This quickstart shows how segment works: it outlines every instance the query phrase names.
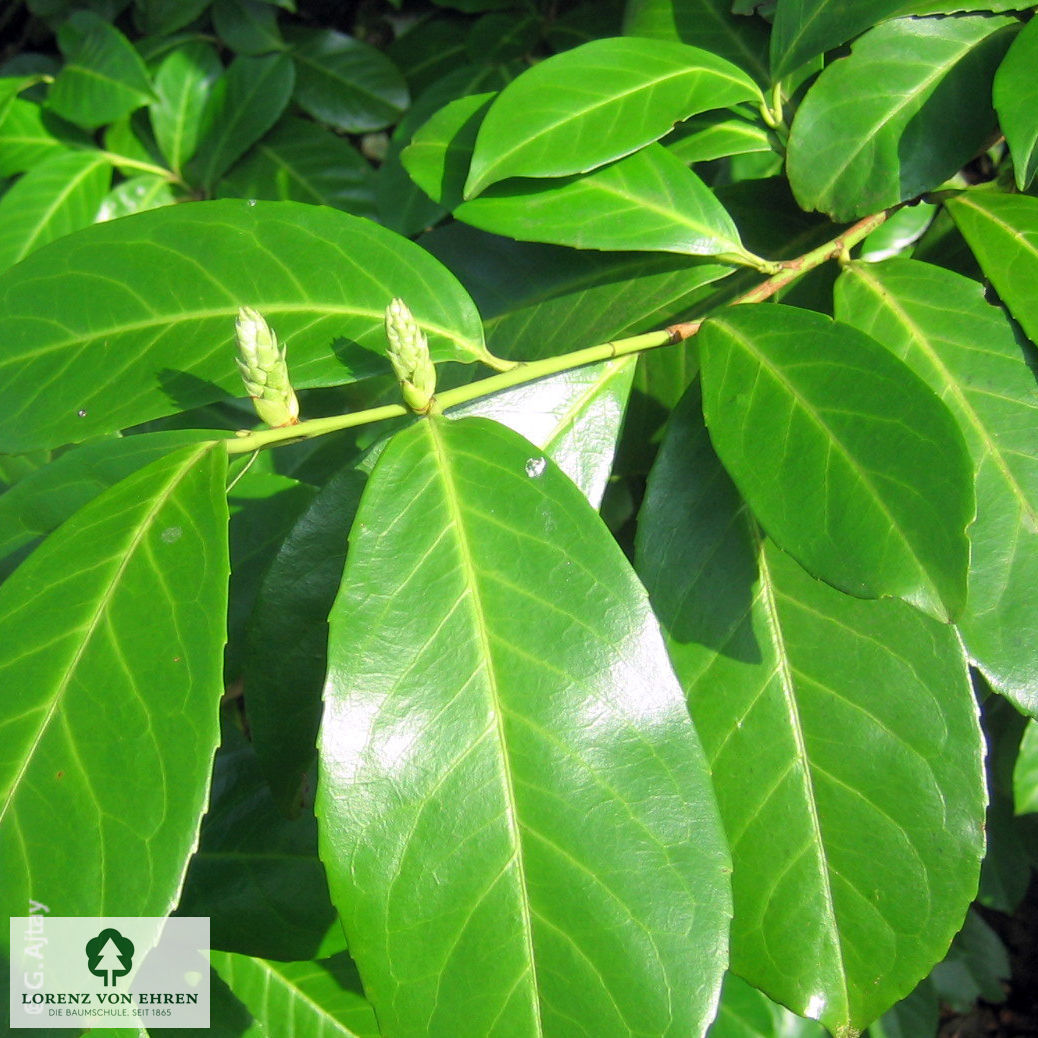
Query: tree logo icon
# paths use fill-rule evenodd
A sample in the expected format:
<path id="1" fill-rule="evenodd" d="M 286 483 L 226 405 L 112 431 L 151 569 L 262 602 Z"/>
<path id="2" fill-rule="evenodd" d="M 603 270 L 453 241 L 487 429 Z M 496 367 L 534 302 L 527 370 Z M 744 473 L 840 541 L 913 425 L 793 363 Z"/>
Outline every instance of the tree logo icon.
<path id="1" fill-rule="evenodd" d="M 125 976 L 131 971 L 134 952 L 134 944 L 114 928 L 106 928 L 85 944 L 85 951 L 89 973 L 104 978 L 104 987 L 115 986 L 117 977 Z"/>

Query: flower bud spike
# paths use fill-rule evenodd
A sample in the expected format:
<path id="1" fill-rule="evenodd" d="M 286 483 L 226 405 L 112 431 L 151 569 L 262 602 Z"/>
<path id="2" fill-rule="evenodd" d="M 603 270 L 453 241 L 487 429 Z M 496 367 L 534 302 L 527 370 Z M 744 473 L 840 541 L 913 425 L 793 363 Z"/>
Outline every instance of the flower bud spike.
<path id="1" fill-rule="evenodd" d="M 396 298 L 386 307 L 385 324 L 388 344 L 387 353 L 400 384 L 404 402 L 413 411 L 420 414 L 427 414 L 435 408 L 436 371 L 429 351 L 427 339 L 410 310 L 402 299 Z"/>
<path id="2" fill-rule="evenodd" d="M 236 360 L 247 392 L 252 397 L 258 417 L 269 426 L 275 428 L 297 424 L 299 420 L 299 404 L 290 381 L 286 359 L 286 348 L 278 344 L 275 334 L 261 315 L 254 308 L 242 306 L 239 310 L 236 326 L 238 353 Z"/>

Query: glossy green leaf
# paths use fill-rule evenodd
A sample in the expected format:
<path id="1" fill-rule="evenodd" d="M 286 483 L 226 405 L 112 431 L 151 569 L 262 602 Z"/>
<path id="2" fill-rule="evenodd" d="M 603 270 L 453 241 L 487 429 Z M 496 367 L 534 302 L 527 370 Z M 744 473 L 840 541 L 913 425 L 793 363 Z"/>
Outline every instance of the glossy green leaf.
<path id="1" fill-rule="evenodd" d="M 383 312 L 390 299 L 403 295 L 428 335 L 435 360 L 473 361 L 485 356 L 478 313 L 456 279 L 418 247 L 374 224 L 331 209 L 276 202 L 217 201 L 160 209 L 88 228 L 32 255 L 0 278 L 0 449 L 14 451 L 74 441 L 244 392 L 234 358 L 234 323 L 240 304 L 255 306 L 287 345 L 290 370 L 295 387 L 336 384 L 385 370 Z"/>
<path id="2" fill-rule="evenodd" d="M 211 956 L 214 967 L 234 993 L 248 1008 L 256 1021 L 268 1034 L 286 1038 L 379 1038 L 380 1032 L 371 1008 L 365 999 L 354 967 L 345 954 L 318 962 L 275 962 L 215 951 Z"/>
<path id="3" fill-rule="evenodd" d="M 0 124 L 0 176 L 6 176 L 32 169 L 51 156 L 65 150 L 72 144 L 86 145 L 90 143 L 84 133 L 32 101 L 14 98 Z"/>
<path id="4" fill-rule="evenodd" d="M 297 71 L 297 82 L 294 98 L 299 105 L 315 118 L 342 131 L 356 133 L 380 129 L 395 122 L 408 106 L 409 96 L 403 77 L 389 59 L 378 50 L 351 37 L 331 30 L 297 29 L 288 36 Z"/>
<path id="5" fill-rule="evenodd" d="M 938 187 L 979 151 L 996 125 L 988 88 L 1017 23 L 1011 18 L 978 16 L 954 18 L 899 19 L 874 28 L 854 45 L 851 55 L 828 66 L 809 90 L 794 118 L 788 145 L 788 175 L 797 200 L 805 208 L 827 212 L 839 221 L 863 216 Z"/>
<path id="6" fill-rule="evenodd" d="M 903 254 L 911 255 L 911 246 L 923 236 L 931 225 L 939 209 L 935 203 L 919 202 L 900 209 L 895 212 L 863 241 L 857 257 L 870 262 L 877 262 Z"/>
<path id="7" fill-rule="evenodd" d="M 19 179 L 15 185 L 0 198 L 0 270 L 11 266 L 39 247 L 76 230 L 90 225 L 97 217 L 111 179 L 111 168 L 105 156 L 99 151 L 73 151 L 57 154 Z"/>
<path id="8" fill-rule="evenodd" d="M 57 458 L 21 479 L 15 486 L 0 496 L 0 558 L 4 558 L 41 536 L 49 533 L 99 494 L 144 466 L 195 440 L 213 438 L 218 434 L 201 431 L 170 431 L 123 438 L 114 438 L 84 445 Z"/>
<path id="9" fill-rule="evenodd" d="M 0 76 L 0 122 L 1 124 L 13 100 L 23 91 L 34 84 L 40 82 L 43 77 L 39 74 L 24 76 Z"/>
<path id="10" fill-rule="evenodd" d="M 846 268 L 836 290 L 836 316 L 870 335 L 908 364 L 947 404 L 957 420 L 973 459 L 978 513 L 970 531 L 971 548 L 967 605 L 958 621 L 968 652 L 996 689 L 1010 697 L 1021 709 L 1038 715 L 1038 603 L 1034 594 L 1038 581 L 1038 436 L 1038 393 L 1029 353 L 1002 312 L 986 302 L 982 286 L 957 274 L 911 260 L 893 260 L 879 265 L 854 264 Z"/>
<path id="11" fill-rule="evenodd" d="M 464 194 L 471 198 L 493 183 L 514 176 L 555 177 L 585 172 L 632 153 L 663 136 L 678 121 L 704 111 L 760 98 L 759 90 L 744 72 L 710 52 L 678 43 L 630 38 L 597 40 L 549 58 L 528 69 L 502 91 L 489 110 L 479 131 Z"/>
<path id="12" fill-rule="evenodd" d="M 323 866 L 317 856 L 317 828 L 312 809 L 313 791 L 304 801 L 297 796 L 292 817 L 287 817 L 275 804 L 247 739 L 225 718 L 223 741 L 215 763 L 209 808 L 202 822 L 198 850 L 192 855 L 177 913 L 210 918 L 210 948 L 225 952 L 288 961 L 328 957 L 346 948 L 342 932 L 330 898 Z"/>
<path id="13" fill-rule="evenodd" d="M 731 0 L 627 0 L 623 31 L 628 35 L 666 40 L 677 40 L 697 45 L 725 58 L 746 71 L 762 86 L 769 85 L 768 59 L 768 37 L 765 27 L 755 20 L 733 16 Z"/>
<path id="14" fill-rule="evenodd" d="M 165 177 L 152 174 L 144 174 L 122 181 L 103 198 L 97 216 L 98 223 L 173 204 L 177 201 L 173 193 L 170 183 Z"/>
<path id="15" fill-rule="evenodd" d="M 1013 784 L 1015 808 L 1017 814 L 1038 812 L 1038 720 L 1030 719 L 1021 742 L 1018 756 L 1013 775 Z"/>
<path id="16" fill-rule="evenodd" d="M 663 141 L 668 151 L 687 165 L 740 154 L 767 153 L 773 150 L 766 128 L 741 116 L 737 117 L 728 112 L 717 112 L 689 120 Z"/>
<path id="17" fill-rule="evenodd" d="M 335 207 L 357 215 L 373 218 L 375 213 L 374 180 L 371 167 L 348 140 L 313 122 L 289 116 L 284 118 L 219 182 L 219 193 L 250 199 L 288 200 Z"/>
<path id="18" fill-rule="evenodd" d="M 1033 73 L 1038 64 L 1038 23 L 1032 19 L 1021 31 L 1011 46 L 994 79 L 993 96 L 1001 127 L 1008 143 L 1013 159 L 1016 184 L 1022 192 L 1026 189 L 1038 171 L 1038 120 L 1035 115 L 1038 104 L 1038 90 Z"/>
<path id="19" fill-rule="evenodd" d="M 66 22 L 58 38 L 68 59 L 53 84 L 47 98 L 47 106 L 58 115 L 85 129 L 92 129 L 112 121 L 149 102 L 153 97 L 146 69 L 140 57 L 123 34 L 99 16 L 89 11 L 76 11 Z"/>
<path id="20" fill-rule="evenodd" d="M 944 619 L 959 614 L 965 598 L 969 546 L 965 531 L 974 514 L 972 464 L 955 419 L 931 389 L 904 364 L 862 332 L 809 311 L 769 304 L 739 307 L 707 322 L 700 334 L 704 411 L 715 449 L 766 531 L 810 572 L 846 592 L 865 597 L 896 595 Z"/>
<path id="21" fill-rule="evenodd" d="M 787 75 L 809 59 L 850 40 L 880 22 L 902 16 L 959 13 L 965 11 L 979 11 L 983 12 L 1021 10 L 1029 6 L 1026 0 L 908 0 L 857 0 L 852 4 L 837 0 L 779 0 L 771 38 L 771 60 L 773 76 L 777 79 Z"/>
<path id="22" fill-rule="evenodd" d="M 347 938 L 384 1033 L 399 1035 L 563 1034 L 577 1024 L 585 1034 L 699 1035 L 712 1014 L 723 967 L 727 925 L 726 858 L 701 753 L 642 591 L 621 553 L 580 492 L 542 454 L 516 434 L 484 419 L 422 420 L 393 438 L 374 470 L 353 528 L 343 587 L 332 614 L 318 807 L 322 855 Z"/>
<path id="23" fill-rule="evenodd" d="M 291 97 L 295 78 L 294 65 L 286 54 L 271 54 L 259 57 L 243 55 L 236 58 L 212 90 L 203 117 L 205 129 L 198 142 L 196 154 L 188 169 L 189 176 L 208 190 L 258 140 L 276 123 Z"/>
<path id="24" fill-rule="evenodd" d="M 659 145 L 651 144 L 630 156 L 586 174 L 559 180 L 511 181 L 493 186 L 472 201 L 461 201 L 471 147 L 484 113 L 492 106 L 492 95 L 476 94 L 450 103 L 419 130 L 401 158 L 413 179 L 438 203 L 453 210 L 456 218 L 488 231 L 524 240 L 607 250 L 667 251 L 693 255 L 742 254 L 736 226 L 710 190 L 684 164 Z"/>
<path id="25" fill-rule="evenodd" d="M 213 25 L 222 42 L 239 54 L 259 55 L 282 49 L 283 41 L 278 27 L 276 6 L 259 0 L 214 0 L 212 11 Z"/>
<path id="26" fill-rule="evenodd" d="M 945 952 L 976 890 L 984 839 L 984 745 L 964 656 L 954 631 L 901 602 L 856 600 L 810 578 L 793 560 L 765 540 L 713 453 L 691 390 L 673 418 L 653 472 L 639 522 L 637 561 L 704 744 L 733 856 L 732 969 L 772 998 L 823 1023 L 835 1035 L 852 1035 L 909 992 Z"/>
<path id="27" fill-rule="evenodd" d="M 212 0 L 134 0 L 134 8 L 135 20 L 141 32 L 151 35 L 168 35 L 180 29 L 201 15 Z"/>
<path id="28" fill-rule="evenodd" d="M 1038 199 L 1026 195 L 966 194 L 951 200 L 948 205 L 957 226 L 1002 300 L 1033 342 L 1038 342 L 1038 298 L 1034 291 L 1035 280 L 1038 276 Z"/>
<path id="29" fill-rule="evenodd" d="M 205 130 L 203 121 L 210 95 L 223 70 L 215 50 L 206 43 L 192 42 L 174 50 L 163 60 L 155 75 L 155 92 L 157 100 L 148 107 L 151 123 L 157 142 L 172 169 L 179 172 L 193 156 L 201 133 Z"/>
<path id="30" fill-rule="evenodd" d="M 147 466 L 93 500 L 53 534 L 0 589 L 0 620 L 5 631 L 0 666 L 6 704 L 0 738 L 3 769 L 0 779 L 0 866 L 4 875 L 3 900 L 8 916 L 23 911 L 29 896 L 45 890 L 53 915 L 165 915 L 173 908 L 205 805 L 211 761 L 217 740 L 227 569 L 224 450 L 204 444 L 183 448 Z"/>
<path id="31" fill-rule="evenodd" d="M 366 471 L 349 465 L 332 477 L 298 518 L 263 577 L 247 629 L 247 650 L 244 656 L 244 687 L 252 740 L 261 766 L 278 805 L 287 812 L 297 805 L 304 776 L 313 765 L 321 711 L 321 692 L 327 668 L 328 616 L 341 580 L 349 530 L 366 481 Z"/>
<path id="32" fill-rule="evenodd" d="M 707 1034 L 707 1038 L 824 1038 L 825 1032 L 816 1022 L 797 1017 L 734 974 L 728 973 L 725 978 L 717 1015 Z"/>

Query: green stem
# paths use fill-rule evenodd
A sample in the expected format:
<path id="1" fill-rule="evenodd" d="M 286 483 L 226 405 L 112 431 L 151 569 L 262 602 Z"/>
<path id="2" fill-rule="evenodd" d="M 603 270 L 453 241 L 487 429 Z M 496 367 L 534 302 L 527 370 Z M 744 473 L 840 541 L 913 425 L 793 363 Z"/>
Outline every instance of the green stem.
<path id="1" fill-rule="evenodd" d="M 175 173 L 168 169 L 159 165 L 137 160 L 130 157 L 106 151 L 100 152 L 108 161 L 114 165 L 149 173 L 156 175 L 171 183 L 187 189 L 189 185 Z"/>
<path id="2" fill-rule="evenodd" d="M 434 398 L 436 411 L 442 410 L 531 381 L 582 366 L 675 344 L 694 336 L 705 319 L 675 324 L 665 329 L 593 346 L 565 354 L 531 362 L 520 362 L 506 371 L 439 394 Z M 241 430 L 235 438 L 224 441 L 229 454 L 240 454 L 410 414 L 411 410 L 402 404 L 392 404 L 357 412 L 304 421 L 292 426 L 255 431 Z M 796 259 L 780 263 L 782 270 L 727 305 L 763 302 L 809 271 L 832 259 L 841 257 L 883 223 L 896 208 L 864 218 L 837 237 Z"/>

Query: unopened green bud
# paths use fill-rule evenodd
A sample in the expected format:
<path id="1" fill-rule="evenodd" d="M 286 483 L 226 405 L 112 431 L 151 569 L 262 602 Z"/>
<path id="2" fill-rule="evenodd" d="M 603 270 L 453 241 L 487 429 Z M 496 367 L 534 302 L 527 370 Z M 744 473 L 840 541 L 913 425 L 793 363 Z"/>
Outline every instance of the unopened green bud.
<path id="1" fill-rule="evenodd" d="M 278 344 L 276 336 L 262 316 L 251 307 L 240 307 L 236 326 L 236 332 L 239 354 L 237 361 L 246 390 L 253 399 L 255 408 L 261 420 L 273 428 L 298 424 L 299 405 L 290 381 L 286 359 L 286 348 Z"/>
<path id="2" fill-rule="evenodd" d="M 388 345 L 387 353 L 399 381 L 405 403 L 414 411 L 424 414 L 432 407 L 436 384 L 435 367 L 431 359 L 427 340 L 410 310 L 402 299 L 394 299 L 386 309 L 385 322 Z"/>

